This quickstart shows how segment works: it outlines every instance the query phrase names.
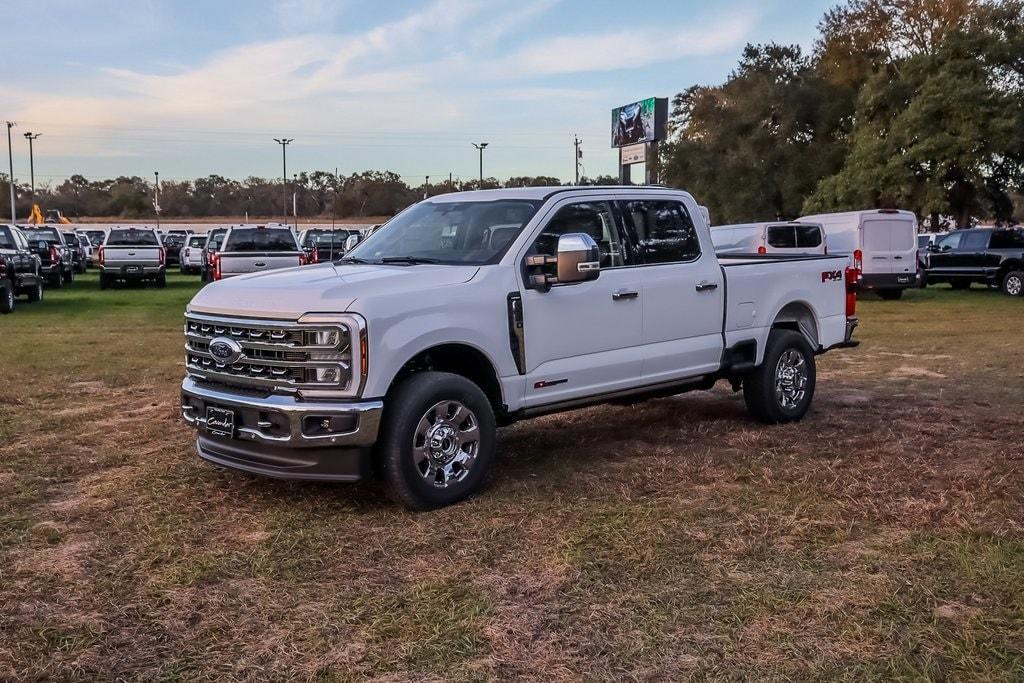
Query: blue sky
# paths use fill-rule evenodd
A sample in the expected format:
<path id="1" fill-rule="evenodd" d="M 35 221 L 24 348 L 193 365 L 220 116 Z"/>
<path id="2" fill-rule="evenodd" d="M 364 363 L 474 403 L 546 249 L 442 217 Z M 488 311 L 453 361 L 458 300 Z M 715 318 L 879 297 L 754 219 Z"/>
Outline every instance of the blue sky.
<path id="1" fill-rule="evenodd" d="M 190 178 L 215 173 L 231 177 L 280 176 L 280 149 L 270 138 L 284 136 L 296 138 L 289 150 L 289 171 L 393 169 L 412 183 L 454 175 L 469 178 L 477 174 L 477 155 L 470 142 L 488 141 L 484 174 L 499 177 L 544 174 L 569 179 L 573 173 L 572 135 L 583 138 L 584 168 L 589 175 L 615 172 L 616 156 L 609 143 L 610 109 L 648 96 L 670 96 L 691 85 L 720 83 L 733 68 L 745 43 L 774 41 L 812 46 L 818 20 L 833 1 L 752 0 L 615 2 L 604 0 L 333 0 L 176 1 L 0 0 L 6 46 L 0 70 L 0 117 L 15 120 L 15 175 L 28 179 L 27 129 L 44 134 L 35 144 L 37 184 L 80 173 L 93 178 L 160 171 L 163 178 Z"/>

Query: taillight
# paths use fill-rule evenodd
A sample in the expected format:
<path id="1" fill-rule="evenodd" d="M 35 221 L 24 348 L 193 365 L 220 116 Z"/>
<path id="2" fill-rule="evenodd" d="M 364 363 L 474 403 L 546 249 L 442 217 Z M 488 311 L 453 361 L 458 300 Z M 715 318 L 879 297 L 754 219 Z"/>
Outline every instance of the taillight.
<path id="1" fill-rule="evenodd" d="M 764 255 L 768 252 L 765 246 L 762 245 L 758 247 L 757 253 L 760 255 Z"/>
<path id="2" fill-rule="evenodd" d="M 190 258 L 190 248 L 186 248 L 184 252 L 184 255 L 186 259 Z"/>
<path id="3" fill-rule="evenodd" d="M 159 247 L 159 265 L 164 266 L 166 263 L 166 259 L 167 251 L 166 247 Z"/>
<path id="4" fill-rule="evenodd" d="M 319 257 L 318 248 L 314 246 L 311 253 L 310 262 L 315 264 L 319 262 Z"/>
<path id="5" fill-rule="evenodd" d="M 309 261 L 304 253 L 300 253 L 299 256 L 299 266 L 306 265 Z"/>
<path id="6" fill-rule="evenodd" d="M 221 262 L 218 254 L 212 254 L 210 258 L 213 266 L 213 279 L 218 280 L 222 279 Z"/>
<path id="7" fill-rule="evenodd" d="M 853 268 L 858 271 L 858 277 L 863 268 L 862 251 L 858 249 L 853 252 Z"/>
<path id="8" fill-rule="evenodd" d="M 97 260 L 99 265 L 104 265 L 105 251 L 103 247 L 99 247 Z"/>
<path id="9" fill-rule="evenodd" d="M 51 245 L 50 250 L 50 259 L 52 263 L 57 263 L 59 259 L 57 247 L 55 245 Z"/>
<path id="10" fill-rule="evenodd" d="M 856 310 L 858 284 L 860 277 L 860 270 L 854 267 L 846 267 L 845 272 L 846 300 L 846 317 L 850 318 L 855 316 Z"/>

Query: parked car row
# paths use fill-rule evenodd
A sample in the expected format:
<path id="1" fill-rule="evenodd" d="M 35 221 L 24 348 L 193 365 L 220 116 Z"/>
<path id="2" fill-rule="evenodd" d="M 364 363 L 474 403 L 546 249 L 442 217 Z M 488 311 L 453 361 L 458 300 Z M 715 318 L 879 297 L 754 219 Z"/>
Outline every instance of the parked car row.
<path id="1" fill-rule="evenodd" d="M 29 302 L 42 301 L 44 294 L 44 284 L 54 271 L 55 281 L 62 287 L 64 283 L 64 268 L 60 259 L 66 255 L 65 248 L 38 237 L 38 233 L 31 236 L 25 231 L 15 225 L 0 225 L 0 313 L 7 314 L 14 311 L 19 296 L 25 296 Z M 56 266 L 44 270 L 43 254 L 47 257 L 47 263 L 56 263 Z"/>

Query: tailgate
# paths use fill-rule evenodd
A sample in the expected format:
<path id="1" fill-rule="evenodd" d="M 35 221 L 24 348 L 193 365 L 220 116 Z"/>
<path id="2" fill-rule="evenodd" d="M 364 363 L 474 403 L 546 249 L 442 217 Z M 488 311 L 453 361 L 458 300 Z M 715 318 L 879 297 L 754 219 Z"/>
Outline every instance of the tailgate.
<path id="1" fill-rule="evenodd" d="M 116 246 L 104 248 L 104 265 L 108 268 L 115 268 L 128 265 L 137 265 L 147 267 L 158 267 L 161 263 L 161 246 Z"/>
<path id="2" fill-rule="evenodd" d="M 220 252 L 219 257 L 221 261 L 221 273 L 223 277 L 294 267 L 301 265 L 300 258 L 302 251 L 290 252 Z"/>

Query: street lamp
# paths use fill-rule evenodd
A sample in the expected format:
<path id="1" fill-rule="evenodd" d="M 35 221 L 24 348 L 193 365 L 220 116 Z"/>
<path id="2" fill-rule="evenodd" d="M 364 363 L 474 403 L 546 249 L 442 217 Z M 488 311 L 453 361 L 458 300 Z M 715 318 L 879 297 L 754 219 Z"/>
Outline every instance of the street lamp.
<path id="1" fill-rule="evenodd" d="M 11 218 L 12 224 L 17 222 L 14 184 L 13 161 L 11 135 L 11 130 L 16 124 L 11 121 L 6 121 L 8 142 L 9 160 L 9 180 L 10 198 Z"/>
<path id="2" fill-rule="evenodd" d="M 160 213 L 161 209 L 159 201 L 159 171 L 154 171 L 155 180 L 154 189 L 154 207 L 156 215 L 156 228 L 158 232 L 160 229 Z"/>
<path id="3" fill-rule="evenodd" d="M 286 146 L 294 141 L 294 139 L 284 138 L 274 138 L 274 141 L 282 146 L 282 162 L 283 166 L 282 179 L 283 203 L 282 205 L 285 222 L 287 222 L 287 177 L 286 154 Z"/>
<path id="4" fill-rule="evenodd" d="M 485 142 L 479 143 L 472 143 L 475 148 L 479 151 L 479 180 L 482 189 L 483 175 L 483 150 L 487 147 L 489 143 Z"/>
<path id="5" fill-rule="evenodd" d="M 33 141 L 39 138 L 43 134 L 35 134 L 31 132 L 27 132 L 22 135 L 29 141 L 30 155 L 30 177 L 31 197 L 34 203 L 34 162 Z"/>

